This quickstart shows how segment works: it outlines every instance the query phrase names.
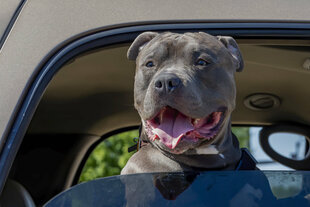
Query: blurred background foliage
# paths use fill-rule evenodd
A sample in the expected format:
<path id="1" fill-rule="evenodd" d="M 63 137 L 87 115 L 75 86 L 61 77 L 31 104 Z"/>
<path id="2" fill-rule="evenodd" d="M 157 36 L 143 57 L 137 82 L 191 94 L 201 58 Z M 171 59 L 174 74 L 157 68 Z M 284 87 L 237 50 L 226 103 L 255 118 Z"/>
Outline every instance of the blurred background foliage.
<path id="1" fill-rule="evenodd" d="M 95 179 L 101 177 L 111 176 L 115 175 L 119 175 L 121 170 L 125 165 L 128 160 L 135 152 L 128 153 L 128 148 L 136 143 L 133 141 L 135 137 L 138 137 L 138 130 L 133 130 L 131 131 L 125 132 L 117 134 L 106 139 L 97 146 L 90 155 L 82 171 L 79 182 L 83 182 Z M 249 127 L 233 127 L 232 129 L 233 133 L 237 136 L 240 143 L 240 147 L 244 147 L 248 148 L 249 144 Z"/>
<path id="2" fill-rule="evenodd" d="M 126 132 L 120 133 L 110 137 L 101 142 L 93 151 L 90 155 L 82 171 L 80 178 L 80 182 L 92 180 L 96 178 L 109 176 L 116 175 L 120 174 L 121 169 L 123 168 L 128 160 L 134 152 L 128 153 L 128 148 L 136 143 L 134 143 L 133 139 L 138 136 L 138 130 L 133 130 Z"/>
<path id="3" fill-rule="evenodd" d="M 232 132 L 235 134 L 239 141 L 240 148 L 249 148 L 249 135 L 250 137 L 249 131 L 249 127 L 232 127 Z"/>

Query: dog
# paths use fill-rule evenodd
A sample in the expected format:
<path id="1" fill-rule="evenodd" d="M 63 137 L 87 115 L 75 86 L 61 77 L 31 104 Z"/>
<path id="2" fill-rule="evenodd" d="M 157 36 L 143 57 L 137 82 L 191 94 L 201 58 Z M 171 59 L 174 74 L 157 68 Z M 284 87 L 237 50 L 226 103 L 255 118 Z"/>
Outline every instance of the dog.
<path id="1" fill-rule="evenodd" d="M 234 76 L 236 72 L 242 71 L 244 65 L 241 53 L 235 40 L 228 36 L 213 36 L 203 32 L 178 34 L 167 32 L 163 33 L 149 32 L 144 32 L 134 40 L 127 53 L 128 60 L 136 60 L 136 68 L 134 88 L 134 105 L 142 120 L 140 138 L 145 145 L 131 157 L 120 174 L 127 174 L 153 172 L 167 172 L 201 170 L 231 170 L 236 169 L 242 155 L 237 138 L 231 133 L 231 114 L 235 107 L 236 89 Z"/>

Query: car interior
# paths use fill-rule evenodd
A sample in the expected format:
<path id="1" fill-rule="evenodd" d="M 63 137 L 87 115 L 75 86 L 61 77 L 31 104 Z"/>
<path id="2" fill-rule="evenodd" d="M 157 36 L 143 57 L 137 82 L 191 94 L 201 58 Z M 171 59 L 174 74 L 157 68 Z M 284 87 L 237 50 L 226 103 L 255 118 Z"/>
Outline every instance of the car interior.
<path id="1" fill-rule="evenodd" d="M 76 184 L 89 154 L 98 143 L 113 134 L 138 127 L 140 123 L 139 117 L 133 106 L 133 85 L 135 69 L 135 62 L 127 60 L 126 55 L 130 43 L 123 43 L 109 46 L 78 55 L 60 69 L 50 82 L 43 95 L 16 157 L 10 172 L 8 185 L 12 186 L 24 202 L 24 206 L 41 206 L 54 196 Z M 280 124 L 309 127 L 310 123 L 310 104 L 309 93 L 310 67 L 308 62 L 310 57 L 310 40 L 282 39 L 237 39 L 245 64 L 244 70 L 235 74 L 237 86 L 236 108 L 232 116 L 232 124 L 236 126 L 258 126 L 262 127 Z"/>

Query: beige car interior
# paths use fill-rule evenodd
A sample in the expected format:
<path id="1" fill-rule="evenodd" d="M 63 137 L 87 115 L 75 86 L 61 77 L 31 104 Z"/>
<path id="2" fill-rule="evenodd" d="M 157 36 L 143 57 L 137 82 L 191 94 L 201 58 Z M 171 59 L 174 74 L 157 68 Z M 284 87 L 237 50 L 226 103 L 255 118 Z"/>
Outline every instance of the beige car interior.
<path id="1" fill-rule="evenodd" d="M 53 133 L 74 133 L 81 134 L 102 135 L 115 129 L 139 124 L 139 118 L 133 106 L 133 86 L 135 67 L 135 63 L 126 59 L 126 54 L 129 44 L 124 44 L 108 47 L 79 56 L 61 68 L 50 83 L 43 96 L 29 128 L 28 133 L 32 134 Z M 305 68 L 304 64 L 310 56 L 310 41 L 306 40 L 238 40 L 245 63 L 244 70 L 240 73 L 236 73 L 237 91 L 236 108 L 233 114 L 232 123 L 239 125 L 266 125 L 281 122 L 296 122 L 302 124 L 310 124 L 309 87 L 310 70 Z M 245 103 L 248 97 L 257 94 L 264 94 L 257 100 L 248 100 L 248 102 L 258 105 L 257 109 L 251 107 L 247 107 Z M 269 99 L 268 95 L 274 96 L 277 102 Z"/>

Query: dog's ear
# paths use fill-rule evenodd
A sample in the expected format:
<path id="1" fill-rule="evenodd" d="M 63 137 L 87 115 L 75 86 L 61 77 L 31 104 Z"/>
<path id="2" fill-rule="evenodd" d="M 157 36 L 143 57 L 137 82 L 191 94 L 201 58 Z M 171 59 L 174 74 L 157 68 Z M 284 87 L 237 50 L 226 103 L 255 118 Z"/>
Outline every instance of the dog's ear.
<path id="1" fill-rule="evenodd" d="M 141 34 L 134 40 L 134 41 L 130 47 L 127 52 L 127 58 L 130 60 L 135 60 L 137 57 L 139 53 L 145 45 L 155 37 L 159 34 L 155 32 L 145 32 Z"/>
<path id="2" fill-rule="evenodd" d="M 244 66 L 243 59 L 240 51 L 238 46 L 236 42 L 232 37 L 226 36 L 217 36 L 217 38 L 220 42 L 224 43 L 223 44 L 228 50 L 234 59 L 236 66 L 236 70 L 237 72 L 241 72 Z"/>

